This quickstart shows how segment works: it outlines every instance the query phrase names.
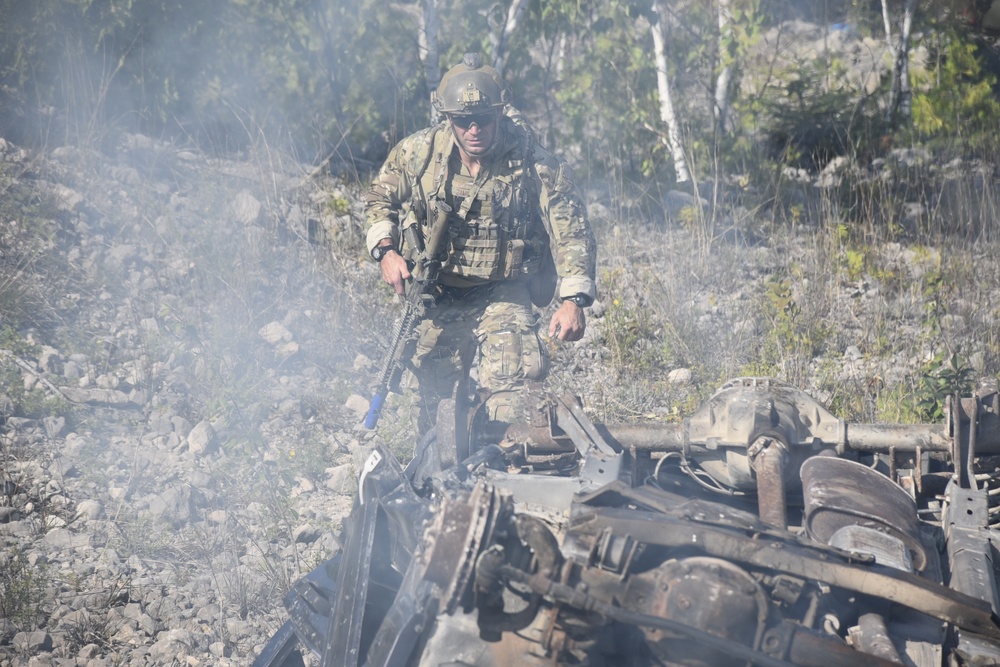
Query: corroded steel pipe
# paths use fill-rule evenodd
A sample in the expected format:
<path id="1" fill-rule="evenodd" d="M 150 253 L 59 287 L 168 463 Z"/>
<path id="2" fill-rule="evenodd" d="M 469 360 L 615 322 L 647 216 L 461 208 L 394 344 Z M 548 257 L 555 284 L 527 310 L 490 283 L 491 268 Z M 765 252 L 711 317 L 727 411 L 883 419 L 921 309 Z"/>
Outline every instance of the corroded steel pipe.
<path id="1" fill-rule="evenodd" d="M 951 439 L 944 425 L 936 424 L 889 425 L 875 424 L 848 424 L 847 429 L 847 449 L 852 451 L 873 452 L 888 452 L 891 448 L 898 452 L 912 452 L 918 449 L 925 452 L 951 452 Z M 623 449 L 629 449 L 641 452 L 671 452 L 705 448 L 705 443 L 687 441 L 684 424 L 595 424 L 596 428 L 608 442 L 619 445 Z M 572 448 L 572 444 L 552 434 L 549 428 L 514 425 L 496 424 L 496 432 L 488 432 L 487 437 L 498 443 L 506 437 L 517 442 L 530 442 L 538 448 L 565 451 Z M 976 451 L 1000 454 L 1000 439 L 996 442 L 980 437 Z M 835 446 L 840 443 L 830 442 L 824 444 Z"/>
<path id="2" fill-rule="evenodd" d="M 951 440 L 945 425 L 937 424 L 888 425 L 872 424 L 849 424 L 847 428 L 847 448 L 852 451 L 887 452 L 893 448 L 898 452 L 914 451 L 918 448 L 926 452 L 930 451 L 947 452 L 951 451 Z M 992 451 L 1000 451 L 999 443 L 993 442 Z"/>
<path id="3" fill-rule="evenodd" d="M 753 443 L 749 449 L 750 460 L 757 477 L 758 512 L 761 520 L 770 525 L 782 529 L 787 528 L 787 509 L 784 476 L 787 454 L 783 443 L 768 437 L 762 437 Z"/>
<path id="4" fill-rule="evenodd" d="M 623 449 L 634 449 L 638 451 L 661 452 L 683 451 L 686 439 L 683 424 L 594 424 L 600 433 L 610 442 L 619 444 Z"/>

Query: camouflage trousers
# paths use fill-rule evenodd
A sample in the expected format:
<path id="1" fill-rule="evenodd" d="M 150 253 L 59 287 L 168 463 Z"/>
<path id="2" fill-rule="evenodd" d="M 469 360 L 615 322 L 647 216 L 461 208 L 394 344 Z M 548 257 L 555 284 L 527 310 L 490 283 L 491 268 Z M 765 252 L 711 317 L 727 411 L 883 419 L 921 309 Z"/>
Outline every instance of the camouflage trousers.
<path id="1" fill-rule="evenodd" d="M 526 381 L 543 379 L 549 370 L 549 356 L 538 335 L 538 317 L 532 308 L 526 281 L 504 281 L 464 292 L 445 289 L 436 307 L 428 310 L 427 317 L 418 325 L 416 347 L 410 367 L 403 381 L 404 387 L 415 391 L 418 431 L 423 434 L 433 425 L 440 400 L 454 396 L 456 391 L 470 391 L 469 376 L 475 368 L 478 388 L 488 390 L 491 394 L 486 403 L 489 419 L 512 421 L 524 411 L 520 390 Z"/>

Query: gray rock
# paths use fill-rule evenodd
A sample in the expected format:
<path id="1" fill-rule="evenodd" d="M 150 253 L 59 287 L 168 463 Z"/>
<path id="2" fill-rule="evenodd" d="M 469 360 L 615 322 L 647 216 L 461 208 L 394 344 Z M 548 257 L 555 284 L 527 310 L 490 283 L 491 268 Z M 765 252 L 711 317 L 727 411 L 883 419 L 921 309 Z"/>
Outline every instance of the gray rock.
<path id="1" fill-rule="evenodd" d="M 259 222 L 263 209 L 261 202 L 247 190 L 243 190 L 230 202 L 229 211 L 233 221 L 241 225 L 248 226 Z"/>
<path id="2" fill-rule="evenodd" d="M 88 661 L 97 657 L 100 651 L 100 647 L 96 644 L 91 643 L 83 646 L 77 654 L 77 660 L 79 664 L 88 664 L 80 661 Z"/>
<path id="3" fill-rule="evenodd" d="M 326 471 L 328 477 L 325 484 L 326 488 L 340 494 L 348 495 L 353 494 L 356 487 L 355 473 L 353 465 L 349 464 L 345 464 L 340 466 L 329 468 Z"/>
<path id="4" fill-rule="evenodd" d="M 370 403 L 369 400 L 362 396 L 357 394 L 351 394 L 345 402 L 345 407 L 353 412 L 360 417 L 366 415 L 370 407 Z"/>
<path id="5" fill-rule="evenodd" d="M 206 420 L 202 420 L 192 428 L 187 437 L 187 441 L 189 452 L 196 456 L 202 456 L 213 452 L 218 446 L 218 440 L 216 432 L 211 423 Z"/>
<path id="6" fill-rule="evenodd" d="M 85 201 L 85 198 L 78 192 L 61 184 L 54 184 L 52 191 L 56 198 L 56 204 L 57 208 L 64 211 L 73 212 L 77 211 Z"/>
<path id="7" fill-rule="evenodd" d="M 0 618 L 0 645 L 7 643 L 18 633 L 18 629 L 14 622 L 6 618 Z"/>
<path id="8" fill-rule="evenodd" d="M 64 527 L 57 527 L 48 531 L 43 538 L 45 543 L 50 546 L 58 549 L 77 548 L 82 548 L 91 546 L 93 542 L 93 536 L 85 533 L 75 533 Z"/>
<path id="9" fill-rule="evenodd" d="M 12 640 L 12 644 L 18 652 L 28 655 L 33 655 L 45 651 L 50 651 L 53 646 L 52 638 L 46 631 L 40 631 L 22 632 L 15 634 Z"/>
<path id="10" fill-rule="evenodd" d="M 189 435 L 193 427 L 189 420 L 179 415 L 173 415 L 171 420 L 174 431 L 180 435 L 180 437 L 185 438 Z"/>
<path id="11" fill-rule="evenodd" d="M 65 417 L 59 416 L 50 416 L 44 418 L 42 421 L 47 435 L 51 438 L 57 438 L 63 435 L 66 427 L 66 421 Z"/>
<path id="12" fill-rule="evenodd" d="M 293 340 L 293 335 L 281 322 L 273 321 L 263 326 L 258 332 L 258 335 L 270 344 L 276 346 L 282 343 L 287 343 Z"/>
<path id="13" fill-rule="evenodd" d="M 162 632 L 156 636 L 156 642 L 146 650 L 152 664 L 167 665 L 177 662 L 184 665 L 187 661 L 182 659 L 198 644 L 190 631 L 176 628 Z"/>
<path id="14" fill-rule="evenodd" d="M 297 527 L 293 530 L 292 536 L 295 543 L 299 543 L 308 544 L 316 541 L 320 535 L 320 531 L 310 524 L 304 524 Z"/>
<path id="15" fill-rule="evenodd" d="M 73 388 L 62 388 L 63 394 L 72 402 L 90 405 L 97 407 L 108 407 L 123 408 L 130 407 L 129 396 L 123 392 L 115 390 L 93 388 L 89 389 Z"/>
<path id="16" fill-rule="evenodd" d="M 87 499 L 78 503 L 76 507 L 76 515 L 86 520 L 94 520 L 101 519 L 104 515 L 104 507 L 99 501 L 92 499 Z"/>
<path id="17" fill-rule="evenodd" d="M 212 487 L 214 480 L 210 474 L 200 470 L 194 470 L 189 473 L 188 478 L 189 483 L 195 488 L 200 489 L 208 489 Z"/>
<path id="18" fill-rule="evenodd" d="M 148 425 L 149 433 L 160 436 L 164 436 L 173 432 L 173 414 L 169 412 L 154 411 L 150 416 Z"/>
<path id="19" fill-rule="evenodd" d="M 64 363 L 63 374 L 67 379 L 80 379 L 83 375 L 83 371 L 79 364 L 72 360 Z"/>
<path id="20" fill-rule="evenodd" d="M 137 251 L 134 246 L 127 244 L 119 244 L 112 247 L 108 253 L 109 257 L 117 263 L 122 265 L 126 265 L 138 255 Z"/>
<path id="21" fill-rule="evenodd" d="M 300 351 L 301 347 L 298 342 L 292 341 L 290 342 L 283 343 L 275 347 L 274 353 L 276 358 L 280 360 L 286 360 L 294 356 Z"/>
<path id="22" fill-rule="evenodd" d="M 43 347 L 38 359 L 38 368 L 43 371 L 55 375 L 62 375 L 64 371 L 63 363 L 59 351 L 51 347 Z"/>
<path id="23" fill-rule="evenodd" d="M 693 376 L 692 370 L 685 368 L 679 368 L 670 371 L 667 376 L 668 383 L 675 385 L 687 385 L 691 383 Z"/>
<path id="24" fill-rule="evenodd" d="M 0 394 L 0 419 L 14 414 L 15 408 L 13 400 L 5 394 Z"/>
<path id="25" fill-rule="evenodd" d="M 228 513 L 226 510 L 216 509 L 207 513 L 206 520 L 210 523 L 217 525 L 225 525 L 228 519 Z"/>
<path id="26" fill-rule="evenodd" d="M 161 493 L 152 497 L 148 503 L 148 509 L 151 515 L 162 518 L 175 525 L 183 525 L 191 519 L 193 514 L 192 489 L 187 485 L 178 485 L 167 489 Z"/>

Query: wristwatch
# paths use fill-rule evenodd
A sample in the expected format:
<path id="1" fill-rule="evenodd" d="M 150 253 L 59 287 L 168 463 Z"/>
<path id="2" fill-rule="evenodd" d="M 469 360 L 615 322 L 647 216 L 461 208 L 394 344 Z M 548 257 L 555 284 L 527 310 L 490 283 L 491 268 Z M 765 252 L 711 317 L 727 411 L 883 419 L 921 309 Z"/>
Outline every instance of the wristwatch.
<path id="1" fill-rule="evenodd" d="M 374 247 L 371 251 L 371 255 L 377 262 L 381 262 L 386 255 L 389 251 L 393 251 L 398 252 L 394 246 L 390 244 L 391 245 L 378 245 Z"/>
<path id="2" fill-rule="evenodd" d="M 585 308 L 591 305 L 592 299 L 586 295 L 581 293 L 572 296 L 566 297 L 561 300 L 566 301 L 571 301 L 581 308 Z"/>

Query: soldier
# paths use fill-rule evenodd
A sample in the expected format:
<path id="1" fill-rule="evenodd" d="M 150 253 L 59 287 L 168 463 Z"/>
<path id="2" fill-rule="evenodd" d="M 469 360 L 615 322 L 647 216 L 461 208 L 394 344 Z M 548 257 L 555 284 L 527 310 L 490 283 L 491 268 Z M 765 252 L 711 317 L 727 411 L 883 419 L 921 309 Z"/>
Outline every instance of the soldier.
<path id="1" fill-rule="evenodd" d="M 447 239 L 448 259 L 440 271 L 436 304 L 418 327 L 416 349 L 404 384 L 418 392 L 418 429 L 424 433 L 433 423 L 438 402 L 468 388 L 467 382 L 478 351 L 478 386 L 491 392 L 486 404 L 490 420 L 517 421 L 522 408 L 519 389 L 526 381 L 544 379 L 549 367 L 548 354 L 538 335 L 539 322 L 531 303 L 543 308 L 551 301 L 557 282 L 561 304 L 550 320 L 548 336 L 568 341 L 580 340 L 585 330 L 585 310 L 595 299 L 595 244 L 582 202 L 571 180 L 568 167 L 535 142 L 532 133 L 509 106 L 509 91 L 497 70 L 482 63 L 478 54 L 466 54 L 462 63 L 447 71 L 431 99 L 444 121 L 407 137 L 393 148 L 366 195 L 367 246 L 380 267 L 383 280 L 402 295 L 405 281 L 411 277 L 403 243 L 405 229 L 416 224 L 425 240 L 439 199 L 451 207 Z"/>

